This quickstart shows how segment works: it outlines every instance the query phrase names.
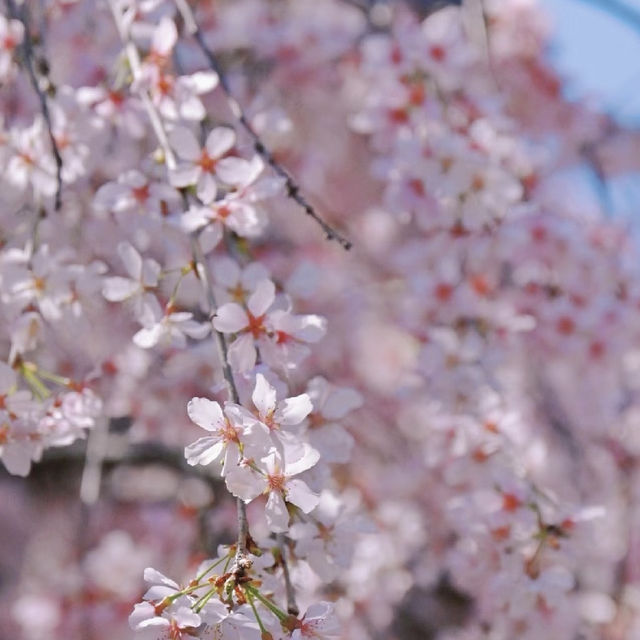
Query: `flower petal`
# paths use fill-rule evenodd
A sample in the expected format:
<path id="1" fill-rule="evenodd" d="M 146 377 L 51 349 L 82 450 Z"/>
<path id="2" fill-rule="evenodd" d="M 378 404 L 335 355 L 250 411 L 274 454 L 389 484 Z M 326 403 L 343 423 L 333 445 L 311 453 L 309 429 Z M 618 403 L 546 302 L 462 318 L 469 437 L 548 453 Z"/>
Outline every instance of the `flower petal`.
<path id="1" fill-rule="evenodd" d="M 249 298 L 247 304 L 248 307 L 253 316 L 258 317 L 264 315 L 275 300 L 275 284 L 270 280 L 266 279 L 258 283 L 255 290 Z"/>
<path id="2" fill-rule="evenodd" d="M 256 382 L 252 397 L 253 402 L 259 412 L 261 418 L 265 419 L 270 413 L 274 411 L 276 404 L 276 391 L 274 387 L 269 384 L 263 374 L 258 373 L 256 377 Z"/>
<path id="3" fill-rule="evenodd" d="M 236 138 L 235 131 L 229 127 L 216 127 L 209 133 L 205 144 L 206 150 L 210 157 L 215 159 L 219 158 L 225 153 L 231 149 L 235 143 Z"/>
<path id="4" fill-rule="evenodd" d="M 215 431 L 225 426 L 225 418 L 221 407 L 219 403 L 205 398 L 195 397 L 188 402 L 187 411 L 189 417 L 195 424 L 208 431 Z"/>
<path id="5" fill-rule="evenodd" d="M 276 421 L 281 424 L 288 425 L 296 425 L 302 422 L 313 410 L 313 406 L 309 397 L 306 393 L 286 399 L 278 403 L 278 407 L 276 413 Z"/>
<path id="6" fill-rule="evenodd" d="M 256 180 L 263 168 L 256 164 L 239 157 L 228 157 L 220 160 L 216 165 L 216 175 L 227 184 L 246 187 Z"/>
<path id="7" fill-rule="evenodd" d="M 208 436 L 199 439 L 185 448 L 185 457 L 189 465 L 193 466 L 197 464 L 208 465 L 219 459 L 224 449 L 224 442 L 213 437 Z"/>
<path id="8" fill-rule="evenodd" d="M 249 320 L 245 311 L 241 306 L 236 303 L 226 303 L 219 308 L 213 320 L 213 324 L 216 330 L 225 333 L 235 333 L 240 331 L 248 326 Z"/>
<path id="9" fill-rule="evenodd" d="M 289 515 L 282 494 L 278 491 L 271 491 L 266 505 L 265 512 L 266 519 L 270 530 L 274 532 L 284 532 L 288 529 Z"/>
<path id="10" fill-rule="evenodd" d="M 168 135 L 169 141 L 172 147 L 180 158 L 193 162 L 197 161 L 200 158 L 202 150 L 194 134 L 187 128 L 179 125 L 174 127 Z"/>
<path id="11" fill-rule="evenodd" d="M 319 500 L 319 496 L 312 492 L 304 481 L 297 479 L 292 479 L 286 483 L 286 500 L 291 503 L 297 506 L 305 513 L 311 512 L 318 504 Z"/>

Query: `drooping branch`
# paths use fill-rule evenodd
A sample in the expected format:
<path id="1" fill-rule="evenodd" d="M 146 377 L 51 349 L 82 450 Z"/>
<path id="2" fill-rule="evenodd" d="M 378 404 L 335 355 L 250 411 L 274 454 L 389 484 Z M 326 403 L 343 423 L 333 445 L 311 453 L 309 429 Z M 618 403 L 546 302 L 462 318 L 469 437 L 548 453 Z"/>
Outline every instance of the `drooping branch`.
<path id="1" fill-rule="evenodd" d="M 147 92 L 143 88 L 140 92 L 144 106 L 152 125 L 154 132 L 163 151 L 167 168 L 171 170 L 176 166 L 175 155 L 171 147 L 160 115 Z M 239 576 L 243 575 L 245 571 L 251 564 L 247 552 L 248 524 L 245 503 L 237 497 L 238 523 L 238 541 L 233 572 Z M 209 306 L 208 313 L 211 323 L 216 312 L 217 308 L 210 275 L 197 237 L 192 236 L 192 252 L 196 274 L 202 282 Z M 141 67 L 139 54 L 122 21 L 114 0 L 109 0 L 109 5 L 121 39 L 125 48 L 127 57 L 135 80 L 139 75 Z M 215 341 L 224 376 L 232 402 L 239 404 L 240 399 L 227 356 L 228 350 L 225 336 L 220 332 L 216 330 L 212 322 L 212 331 Z"/>
<path id="2" fill-rule="evenodd" d="M 293 200 L 320 226 L 328 240 L 338 242 L 346 251 L 352 247 L 352 242 L 342 235 L 321 217 L 302 193 L 299 186 L 287 169 L 282 166 L 274 157 L 272 152 L 268 149 L 254 128 L 234 94 L 216 56 L 210 47 L 206 44 L 203 34 L 196 21 L 192 11 L 186 0 L 176 0 L 176 4 L 188 33 L 193 36 L 211 68 L 218 75 L 220 85 L 226 97 L 231 112 L 252 140 L 255 150 L 277 175 L 284 179 L 287 196 Z"/>
<path id="3" fill-rule="evenodd" d="M 6 4 L 10 17 L 21 22 L 24 29 L 23 41 L 21 45 L 22 58 L 34 90 L 37 94 L 41 110 L 46 126 L 56 167 L 56 189 L 54 207 L 56 211 L 60 209 L 62 200 L 62 173 L 63 163 L 60 151 L 54 135 L 52 121 L 47 96 L 40 86 L 36 72 L 35 57 L 27 7 L 25 3 L 18 9 L 14 0 L 6 0 Z"/>
<path id="4" fill-rule="evenodd" d="M 280 533 L 276 535 L 280 556 L 280 563 L 282 567 L 285 585 L 287 606 L 287 613 L 297 616 L 299 613 L 299 609 L 296 602 L 295 589 L 291 581 L 286 554 L 285 541 L 284 534 Z"/>

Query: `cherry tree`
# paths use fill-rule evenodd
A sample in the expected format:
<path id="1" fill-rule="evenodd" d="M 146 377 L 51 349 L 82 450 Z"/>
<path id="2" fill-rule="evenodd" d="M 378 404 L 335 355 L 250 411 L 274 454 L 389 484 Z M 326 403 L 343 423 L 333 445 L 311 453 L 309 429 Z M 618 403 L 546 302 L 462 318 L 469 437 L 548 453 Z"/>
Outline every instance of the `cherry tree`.
<path id="1" fill-rule="evenodd" d="M 607 181 L 637 168 L 638 137 L 594 105 L 565 99 L 562 80 L 545 59 L 550 27 L 535 0 L 492 0 L 442 3 L 327 0 L 5 0 L 0 22 L 0 204 L 0 457 L 4 466 L 0 571 L 10 579 L 0 594 L 0 630 L 8 637 L 263 640 L 422 638 L 445 640 L 536 638 L 634 638 L 640 634 L 638 453 L 640 269 L 633 234 L 608 216 Z M 587 165 L 599 181 L 594 195 L 578 191 L 570 175 Z"/>

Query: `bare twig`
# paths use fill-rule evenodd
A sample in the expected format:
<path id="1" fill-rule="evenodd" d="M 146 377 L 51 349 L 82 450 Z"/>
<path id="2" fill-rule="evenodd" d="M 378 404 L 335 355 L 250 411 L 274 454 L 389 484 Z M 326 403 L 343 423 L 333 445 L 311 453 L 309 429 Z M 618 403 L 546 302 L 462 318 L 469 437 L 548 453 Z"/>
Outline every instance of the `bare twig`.
<path id="1" fill-rule="evenodd" d="M 286 556 L 285 541 L 284 534 L 278 533 L 276 537 L 280 555 L 280 563 L 282 567 L 285 585 L 287 606 L 287 613 L 297 616 L 299 613 L 299 609 L 296 602 L 295 589 L 291 581 L 288 566 L 288 562 Z"/>
<path id="2" fill-rule="evenodd" d="M 274 157 L 272 153 L 265 145 L 260 137 L 251 124 L 240 104 L 234 96 L 228 81 L 215 54 L 207 44 L 190 7 L 186 0 L 175 0 L 178 9 L 182 17 L 187 32 L 194 37 L 211 68 L 218 75 L 220 86 L 225 94 L 229 106 L 233 115 L 253 141 L 254 149 L 272 169 L 277 174 L 285 180 L 285 187 L 287 195 L 293 200 L 320 226 L 328 240 L 336 241 L 346 250 L 351 249 L 352 243 L 343 236 L 324 220 L 301 192 L 299 186 L 288 171 Z"/>
<path id="3" fill-rule="evenodd" d="M 54 205 L 56 211 L 61 208 L 62 184 L 62 173 L 63 163 L 59 148 L 54 136 L 52 123 L 47 96 L 40 86 L 35 68 L 34 59 L 33 43 L 29 23 L 28 13 L 26 3 L 19 10 L 14 0 L 6 0 L 8 12 L 12 18 L 20 21 L 24 28 L 23 41 L 21 45 L 22 57 L 32 85 L 38 97 L 42 114 L 44 118 L 48 133 L 56 166 L 56 180 L 57 184 Z"/>

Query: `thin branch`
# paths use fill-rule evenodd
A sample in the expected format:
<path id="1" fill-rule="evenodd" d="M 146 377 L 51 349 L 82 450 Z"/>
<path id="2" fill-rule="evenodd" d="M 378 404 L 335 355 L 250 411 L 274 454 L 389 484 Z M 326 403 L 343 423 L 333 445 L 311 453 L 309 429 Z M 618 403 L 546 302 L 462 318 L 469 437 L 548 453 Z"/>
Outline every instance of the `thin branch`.
<path id="1" fill-rule="evenodd" d="M 40 86 L 35 69 L 33 46 L 26 3 L 18 10 L 14 0 L 5 0 L 10 17 L 21 22 L 24 28 L 23 42 L 21 46 L 23 59 L 32 85 L 38 97 L 42 114 L 44 118 L 48 133 L 56 166 L 56 191 L 54 205 L 56 212 L 61 208 L 62 184 L 62 173 L 63 163 L 59 148 L 54 136 L 52 123 L 47 96 Z"/>
<path id="2" fill-rule="evenodd" d="M 206 43 L 203 35 L 186 0 L 175 0 L 178 10 L 182 17 L 187 32 L 194 37 L 211 68 L 218 75 L 220 86 L 225 94 L 228 104 L 233 115 L 253 141 L 254 149 L 272 169 L 275 173 L 284 179 L 287 196 L 293 200 L 320 226 L 328 240 L 337 241 L 346 251 L 352 247 L 352 243 L 343 236 L 324 220 L 301 192 L 300 188 L 291 175 L 274 157 L 271 151 L 266 147 L 258 133 L 254 129 L 244 111 L 234 95 L 227 79 L 216 56 Z"/>
<path id="3" fill-rule="evenodd" d="M 296 601 L 295 589 L 291 581 L 288 566 L 288 562 L 286 556 L 285 541 L 284 534 L 278 532 L 276 539 L 280 554 L 280 563 L 282 567 L 285 585 L 286 594 L 287 610 L 288 613 L 296 616 L 300 613 Z"/>

